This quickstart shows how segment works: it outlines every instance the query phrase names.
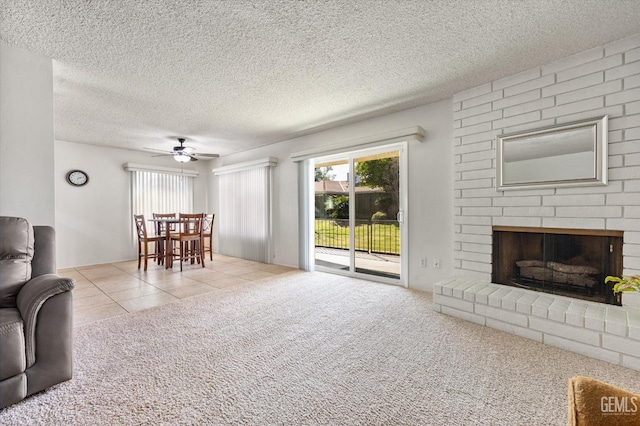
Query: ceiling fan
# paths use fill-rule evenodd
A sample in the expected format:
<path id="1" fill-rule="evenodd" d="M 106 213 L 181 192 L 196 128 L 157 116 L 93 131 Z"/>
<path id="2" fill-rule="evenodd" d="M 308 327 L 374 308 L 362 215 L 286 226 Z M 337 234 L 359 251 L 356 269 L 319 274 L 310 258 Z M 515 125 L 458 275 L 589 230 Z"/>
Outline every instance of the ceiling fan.
<path id="1" fill-rule="evenodd" d="M 164 153 L 153 156 L 166 156 L 170 155 L 174 157 L 175 160 L 179 162 L 184 163 L 191 161 L 196 161 L 199 159 L 209 159 L 218 158 L 220 154 L 200 153 L 196 153 L 194 148 L 188 146 L 184 146 L 185 138 L 177 138 L 180 145 L 178 146 L 174 146 L 172 151 L 167 151 L 150 148 L 143 148 L 146 150 L 160 152 Z"/>

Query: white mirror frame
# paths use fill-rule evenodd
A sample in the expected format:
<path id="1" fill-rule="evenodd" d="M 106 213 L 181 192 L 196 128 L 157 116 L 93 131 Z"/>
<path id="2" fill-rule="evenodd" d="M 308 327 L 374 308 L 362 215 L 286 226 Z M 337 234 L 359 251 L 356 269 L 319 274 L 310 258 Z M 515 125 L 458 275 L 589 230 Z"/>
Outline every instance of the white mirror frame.
<path id="1" fill-rule="evenodd" d="M 525 132 L 506 134 L 497 137 L 496 189 L 501 190 L 566 187 L 575 186 L 595 186 L 607 184 L 608 158 L 608 115 L 598 118 L 563 124 Z"/>

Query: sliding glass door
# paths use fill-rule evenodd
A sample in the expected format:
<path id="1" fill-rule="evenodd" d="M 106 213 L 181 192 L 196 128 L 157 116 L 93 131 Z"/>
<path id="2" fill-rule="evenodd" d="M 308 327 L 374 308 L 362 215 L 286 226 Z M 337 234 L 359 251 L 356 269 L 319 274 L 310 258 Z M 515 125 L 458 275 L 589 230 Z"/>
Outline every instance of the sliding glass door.
<path id="1" fill-rule="evenodd" d="M 352 275 L 365 275 L 370 278 L 375 277 L 381 281 L 404 284 L 402 266 L 403 227 L 403 215 L 406 208 L 405 191 L 401 185 L 407 180 L 403 177 L 405 161 L 403 144 L 374 149 L 318 158 L 314 159 L 314 195 L 313 199 L 314 221 L 313 227 L 314 237 L 313 263 L 317 269 L 338 271 Z"/>

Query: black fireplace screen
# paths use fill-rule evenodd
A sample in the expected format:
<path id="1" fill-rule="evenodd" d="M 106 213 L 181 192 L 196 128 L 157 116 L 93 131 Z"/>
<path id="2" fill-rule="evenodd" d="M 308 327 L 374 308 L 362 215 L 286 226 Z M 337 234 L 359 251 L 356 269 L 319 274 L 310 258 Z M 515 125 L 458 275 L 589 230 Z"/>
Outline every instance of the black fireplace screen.
<path id="1" fill-rule="evenodd" d="M 565 230 L 542 228 L 519 228 L 495 227 L 493 233 L 493 251 L 492 282 L 610 304 L 620 304 L 620 296 L 613 293 L 611 284 L 604 283 L 605 276 L 622 274 L 622 233 L 617 231 Z"/>

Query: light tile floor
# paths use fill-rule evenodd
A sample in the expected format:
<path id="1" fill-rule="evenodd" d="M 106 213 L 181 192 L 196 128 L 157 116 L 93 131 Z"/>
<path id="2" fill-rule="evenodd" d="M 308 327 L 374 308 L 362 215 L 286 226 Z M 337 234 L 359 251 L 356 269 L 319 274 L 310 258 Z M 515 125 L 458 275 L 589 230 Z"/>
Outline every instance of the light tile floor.
<path id="1" fill-rule="evenodd" d="M 288 267 L 251 261 L 222 255 L 214 254 L 213 261 L 205 260 L 205 268 L 198 264 L 184 264 L 182 273 L 177 263 L 171 270 L 150 261 L 146 272 L 137 268 L 137 260 L 59 270 L 59 275 L 77 280 L 74 292 L 74 325 L 80 325 L 181 300 L 196 295 L 215 292 L 222 293 L 235 291 L 256 281 L 294 270 Z"/>

